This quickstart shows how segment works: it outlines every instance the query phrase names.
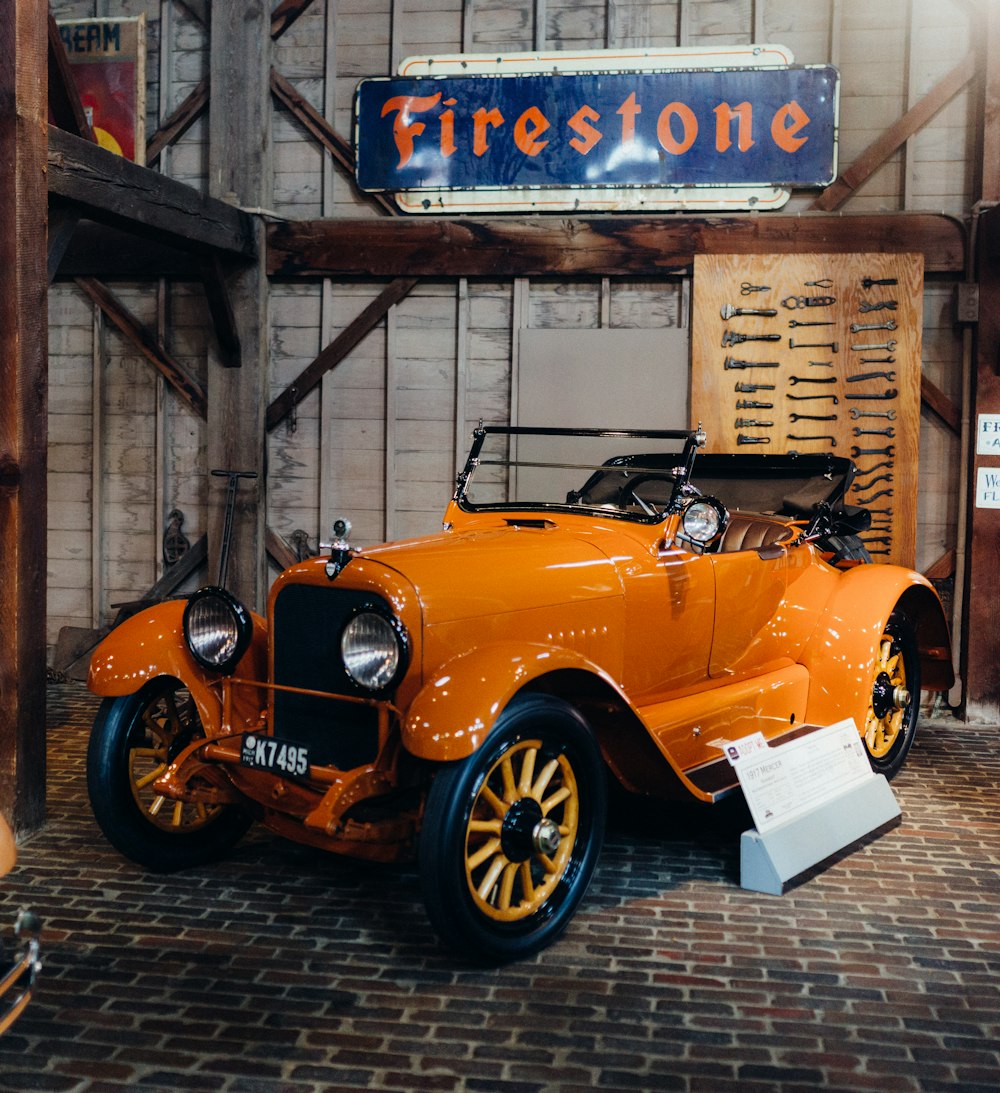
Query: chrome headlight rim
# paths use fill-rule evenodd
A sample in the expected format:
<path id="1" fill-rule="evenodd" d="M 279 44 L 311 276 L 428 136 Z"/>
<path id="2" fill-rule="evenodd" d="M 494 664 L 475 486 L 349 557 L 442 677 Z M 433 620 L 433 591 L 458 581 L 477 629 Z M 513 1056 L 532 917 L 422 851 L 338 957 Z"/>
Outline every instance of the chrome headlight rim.
<path id="1" fill-rule="evenodd" d="M 715 497 L 702 495 L 691 499 L 685 506 L 681 514 L 678 538 L 693 545 L 697 550 L 705 550 L 720 539 L 727 528 L 730 518 L 729 510 Z M 702 528 L 697 527 L 697 521 L 706 517 L 708 512 L 714 513 L 714 519 L 708 519 Z"/>
<path id="2" fill-rule="evenodd" d="M 208 671 L 224 675 L 231 675 L 249 647 L 253 631 L 253 622 L 250 613 L 238 599 L 226 589 L 216 586 L 207 586 L 198 590 L 189 597 L 183 615 L 183 631 L 187 649 L 198 665 Z M 199 622 L 195 613 L 208 599 L 215 599 L 231 619 L 231 636 L 227 642 L 225 656 L 209 655 L 203 651 L 208 647 L 199 628 L 205 624 Z"/>
<path id="3" fill-rule="evenodd" d="M 410 664 L 410 640 L 406 628 L 394 614 L 375 602 L 360 604 L 352 610 L 342 626 L 338 642 L 341 658 L 341 667 L 350 683 L 361 691 L 373 695 L 383 695 L 393 690 L 404 676 Z M 395 662 L 390 673 L 374 682 L 367 682 L 351 671 L 345 651 L 345 641 L 361 619 L 370 616 L 385 625 L 394 643 Z"/>

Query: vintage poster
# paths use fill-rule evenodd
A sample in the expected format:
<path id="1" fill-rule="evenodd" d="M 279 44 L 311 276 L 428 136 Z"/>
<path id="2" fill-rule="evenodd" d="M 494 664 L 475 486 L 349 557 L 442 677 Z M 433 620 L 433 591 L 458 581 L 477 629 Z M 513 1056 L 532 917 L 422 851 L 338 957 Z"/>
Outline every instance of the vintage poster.
<path id="1" fill-rule="evenodd" d="M 84 109 L 98 143 L 108 150 L 140 164 L 145 163 L 145 15 L 132 18 L 96 19 L 58 22 L 59 33 L 66 50 Z"/>

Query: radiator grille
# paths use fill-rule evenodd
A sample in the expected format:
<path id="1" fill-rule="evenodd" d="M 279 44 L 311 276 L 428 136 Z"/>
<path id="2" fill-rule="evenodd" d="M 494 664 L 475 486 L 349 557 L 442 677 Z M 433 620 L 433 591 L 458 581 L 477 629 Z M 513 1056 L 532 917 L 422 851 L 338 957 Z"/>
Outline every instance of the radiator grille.
<path id="1" fill-rule="evenodd" d="M 343 625 L 358 608 L 377 607 L 387 611 L 387 604 L 368 593 L 306 585 L 289 585 L 280 592 L 275 603 L 272 631 L 275 684 L 328 692 L 331 696 L 348 695 L 370 697 L 370 693 L 357 686 L 344 672 L 340 651 L 340 636 Z M 320 697 L 278 691 L 274 693 L 274 735 L 310 747 L 312 762 L 347 770 L 374 761 L 378 748 L 377 711 L 372 707 Z"/>

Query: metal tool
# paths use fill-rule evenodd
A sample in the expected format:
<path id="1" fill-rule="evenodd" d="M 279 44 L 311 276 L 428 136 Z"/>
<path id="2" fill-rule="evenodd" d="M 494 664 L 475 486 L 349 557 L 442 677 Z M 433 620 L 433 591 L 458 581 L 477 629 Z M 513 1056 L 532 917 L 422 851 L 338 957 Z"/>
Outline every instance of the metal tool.
<path id="1" fill-rule="evenodd" d="M 894 445 L 889 445 L 884 448 L 878 449 L 863 449 L 857 446 L 852 446 L 851 453 L 852 458 L 856 458 L 867 455 L 882 455 L 890 457 L 894 455 Z"/>
<path id="2" fill-rule="evenodd" d="M 874 509 L 870 510 L 873 515 L 884 514 L 890 517 L 893 515 L 893 510 L 891 506 L 886 508 Z"/>
<path id="3" fill-rule="evenodd" d="M 759 341 L 781 341 L 781 335 L 776 333 L 760 334 L 750 334 L 742 333 L 731 330 L 725 330 L 721 343 L 723 347 L 728 347 L 746 342 Z"/>
<path id="4" fill-rule="evenodd" d="M 736 409 L 770 409 L 774 407 L 774 403 L 755 400 L 742 399 L 737 401 L 736 405 Z"/>
<path id="5" fill-rule="evenodd" d="M 865 364 L 895 364 L 895 358 L 891 355 L 884 358 L 876 358 L 864 357 L 860 358 L 860 363 Z"/>
<path id="6" fill-rule="evenodd" d="M 859 305 L 859 312 L 864 313 L 886 309 L 893 310 L 897 309 L 897 301 L 892 300 L 874 302 L 866 301 L 862 301 Z"/>
<path id="7" fill-rule="evenodd" d="M 809 366 L 826 367 L 833 367 L 833 361 L 808 361 Z"/>
<path id="8" fill-rule="evenodd" d="M 865 476 L 883 468 L 892 468 L 894 465 L 892 460 L 887 460 L 874 464 L 873 466 L 857 472 L 857 477 Z M 863 485 L 858 488 L 863 489 L 867 488 L 867 486 Z"/>
<path id="9" fill-rule="evenodd" d="M 866 505 L 883 496 L 893 496 L 893 488 L 887 488 L 882 490 L 881 490 L 867 498 L 857 498 L 857 504 Z"/>
<path id="10" fill-rule="evenodd" d="M 755 368 L 774 368 L 779 367 L 779 362 L 763 362 L 743 360 L 727 357 L 724 362 L 724 366 L 725 370 Z"/>
<path id="11" fill-rule="evenodd" d="M 871 536 L 863 538 L 862 541 L 867 548 L 870 544 L 876 544 L 891 545 L 891 537 L 887 536 Z"/>
<path id="12" fill-rule="evenodd" d="M 790 385 L 795 385 L 799 383 L 828 384 L 836 382 L 836 377 L 806 377 L 790 376 L 789 381 Z"/>
<path id="13" fill-rule="evenodd" d="M 756 292 L 769 291 L 771 286 L 763 285 L 754 285 L 745 281 L 741 283 L 740 288 L 741 295 L 746 296 Z"/>
<path id="14" fill-rule="evenodd" d="M 862 287 L 866 289 L 876 286 L 898 285 L 898 280 L 894 278 L 874 279 L 870 277 L 864 277 L 861 282 Z"/>
<path id="15" fill-rule="evenodd" d="M 776 309 L 759 309 L 735 307 L 729 304 L 725 304 L 721 309 L 721 317 L 725 320 L 738 316 L 762 316 L 769 317 L 777 315 Z"/>
<path id="16" fill-rule="evenodd" d="M 859 352 L 865 352 L 879 350 L 884 350 L 889 352 L 893 352 L 897 344 L 896 340 L 890 340 L 882 343 L 864 344 L 852 344 L 850 347 L 852 351 Z"/>
<path id="17" fill-rule="evenodd" d="M 775 384 L 737 382 L 735 386 L 735 391 L 739 393 L 754 393 L 763 390 L 772 391 L 776 389 Z"/>
<path id="18" fill-rule="evenodd" d="M 789 309 L 830 306 L 836 302 L 836 298 L 832 296 L 810 296 L 794 295 L 784 298 L 781 302 L 782 306 Z"/>
<path id="19" fill-rule="evenodd" d="M 898 395 L 898 390 L 894 388 L 890 388 L 882 394 L 857 394 L 849 393 L 845 396 L 850 399 L 861 400 L 890 400 L 895 399 Z"/>
<path id="20" fill-rule="evenodd" d="M 831 288 L 833 284 L 833 281 L 829 279 L 822 279 L 814 281 L 804 282 L 805 287 Z"/>
<path id="21" fill-rule="evenodd" d="M 832 448 L 837 446 L 836 438 L 832 436 L 804 436 L 792 434 L 786 434 L 787 439 L 799 441 L 829 441 Z"/>
<path id="22" fill-rule="evenodd" d="M 838 415 L 834 414 L 828 415 L 814 415 L 794 413 L 790 413 L 789 418 L 792 423 L 798 422 L 800 420 L 823 421 L 832 421 L 837 420 Z"/>
<path id="23" fill-rule="evenodd" d="M 859 382 L 875 379 L 884 379 L 891 382 L 895 379 L 896 371 L 879 371 L 860 374 L 856 374 L 846 377 L 846 381 L 850 383 Z"/>
<path id="24" fill-rule="evenodd" d="M 749 418 L 740 418 L 735 419 L 734 426 L 737 429 L 755 427 L 763 427 L 768 428 L 773 427 L 774 421 L 767 421 Z"/>
<path id="25" fill-rule="evenodd" d="M 737 437 L 737 445 L 760 444 L 771 444 L 771 437 L 755 437 L 740 433 Z"/>
<path id="26" fill-rule="evenodd" d="M 855 437 L 866 436 L 885 436 L 891 438 L 895 436 L 894 428 L 891 426 L 882 430 L 864 430 L 859 427 L 853 427 L 853 434 Z"/>
<path id="27" fill-rule="evenodd" d="M 862 418 L 884 418 L 890 420 L 894 420 L 896 416 L 895 410 L 881 411 L 865 411 L 852 407 L 850 411 L 851 418 L 855 420 Z"/>
<path id="28" fill-rule="evenodd" d="M 825 343 L 795 343 L 794 339 L 789 338 L 789 348 L 818 348 L 829 349 L 834 353 L 838 352 L 839 347 L 837 342 Z"/>
<path id="29" fill-rule="evenodd" d="M 874 323 L 870 324 L 854 323 L 850 324 L 850 332 L 855 333 L 866 331 L 885 330 L 896 330 L 896 323 L 894 319 L 890 319 L 884 323 Z"/>
<path id="30" fill-rule="evenodd" d="M 225 588 L 228 570 L 228 564 L 231 545 L 233 520 L 236 502 L 236 497 L 240 478 L 254 479 L 258 477 L 257 472 L 214 469 L 211 472 L 212 476 L 227 477 L 228 481 L 223 534 L 221 543 L 217 584 L 221 588 Z"/>
<path id="31" fill-rule="evenodd" d="M 861 492 L 872 487 L 881 482 L 888 482 L 890 483 L 894 481 L 894 476 L 891 472 L 873 478 L 868 482 L 863 484 L 857 483 L 852 484 L 851 489 L 854 492 Z"/>
<path id="32" fill-rule="evenodd" d="M 834 405 L 839 405 L 839 400 L 838 396 L 829 394 L 819 395 L 801 395 L 787 394 L 785 397 L 790 400 L 800 401 L 819 400 L 831 400 Z"/>
<path id="33" fill-rule="evenodd" d="M 791 319 L 788 323 L 789 328 L 805 327 L 822 326 L 835 325 L 835 321 L 802 321 Z"/>

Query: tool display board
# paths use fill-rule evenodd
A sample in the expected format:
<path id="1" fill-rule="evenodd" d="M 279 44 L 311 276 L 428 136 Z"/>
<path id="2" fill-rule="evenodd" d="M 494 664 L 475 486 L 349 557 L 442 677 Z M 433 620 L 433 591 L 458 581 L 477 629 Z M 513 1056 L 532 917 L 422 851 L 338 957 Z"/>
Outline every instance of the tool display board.
<path id="1" fill-rule="evenodd" d="M 744 454 L 825 453 L 852 458 L 859 472 L 846 501 L 872 511 L 872 529 L 863 536 L 874 560 L 913 566 L 915 556 L 922 330 L 923 255 L 915 254 L 699 255 L 695 257 L 691 334 L 692 352 L 691 421 L 702 422 L 708 437 L 706 451 Z"/>

